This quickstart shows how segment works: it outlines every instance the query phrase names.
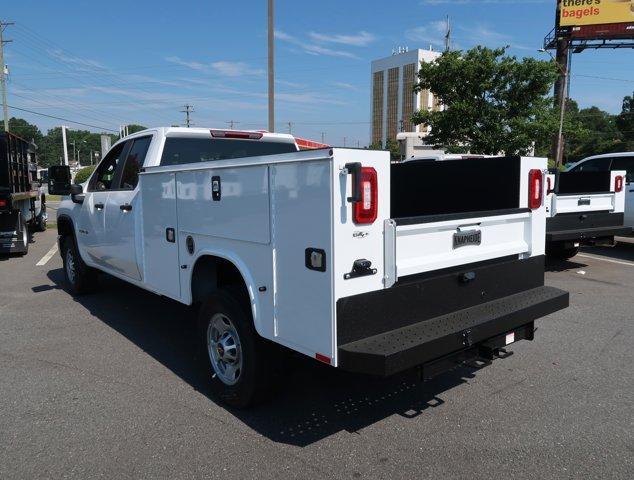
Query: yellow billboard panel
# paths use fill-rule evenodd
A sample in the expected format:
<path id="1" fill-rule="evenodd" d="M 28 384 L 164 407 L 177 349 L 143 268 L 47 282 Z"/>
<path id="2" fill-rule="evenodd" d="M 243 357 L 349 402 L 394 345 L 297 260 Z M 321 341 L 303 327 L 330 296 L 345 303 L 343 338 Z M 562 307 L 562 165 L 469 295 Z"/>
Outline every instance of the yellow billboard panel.
<path id="1" fill-rule="evenodd" d="M 634 22 L 634 0 L 560 0 L 560 26 L 594 25 L 605 24 Z"/>

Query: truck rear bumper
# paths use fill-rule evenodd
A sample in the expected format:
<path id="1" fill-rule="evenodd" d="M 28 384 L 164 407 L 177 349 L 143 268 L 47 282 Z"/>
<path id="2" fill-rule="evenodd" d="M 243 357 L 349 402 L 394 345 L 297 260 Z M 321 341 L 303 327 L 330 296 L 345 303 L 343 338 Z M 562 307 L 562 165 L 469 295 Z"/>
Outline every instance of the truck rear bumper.
<path id="1" fill-rule="evenodd" d="M 577 242 L 590 242 L 598 240 L 631 234 L 632 230 L 630 227 L 623 227 L 624 217 L 623 213 L 596 212 L 583 213 L 561 214 L 547 219 L 546 238 L 548 242 L 566 241 Z"/>
<path id="2" fill-rule="evenodd" d="M 383 376 L 388 376 L 418 366 L 433 363 L 448 356 L 474 350 L 478 346 L 493 342 L 495 338 L 510 332 L 517 332 L 517 339 L 524 338 L 532 339 L 532 322 L 536 319 L 567 307 L 569 303 L 569 296 L 567 292 L 551 287 L 542 286 L 432 318 L 400 328 L 341 345 L 338 349 L 339 367 L 348 371 Z"/>

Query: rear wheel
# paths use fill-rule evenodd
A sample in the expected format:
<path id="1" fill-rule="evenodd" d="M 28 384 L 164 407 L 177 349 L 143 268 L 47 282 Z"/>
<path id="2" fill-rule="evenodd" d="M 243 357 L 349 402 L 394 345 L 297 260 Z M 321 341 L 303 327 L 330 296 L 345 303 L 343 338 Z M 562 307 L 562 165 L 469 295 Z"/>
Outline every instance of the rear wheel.
<path id="1" fill-rule="evenodd" d="M 270 358 L 268 346 L 255 330 L 250 310 L 243 299 L 244 295 L 240 294 L 239 289 L 223 288 L 210 295 L 201 308 L 199 318 L 200 337 L 204 352 L 206 368 L 213 394 L 222 401 L 234 407 L 243 408 L 256 404 L 265 398 L 268 391 L 270 380 Z"/>
<path id="2" fill-rule="evenodd" d="M 97 271 L 86 265 L 81 258 L 75 242 L 74 238 L 70 236 L 65 236 L 62 242 L 62 255 L 65 279 L 67 288 L 72 294 L 79 295 L 91 292 L 96 288 L 97 280 Z"/>
<path id="3" fill-rule="evenodd" d="M 555 242 L 547 244 L 546 253 L 548 257 L 555 259 L 562 260 L 566 260 L 571 258 L 577 255 L 579 251 L 579 247 L 572 246 L 563 242 Z"/>

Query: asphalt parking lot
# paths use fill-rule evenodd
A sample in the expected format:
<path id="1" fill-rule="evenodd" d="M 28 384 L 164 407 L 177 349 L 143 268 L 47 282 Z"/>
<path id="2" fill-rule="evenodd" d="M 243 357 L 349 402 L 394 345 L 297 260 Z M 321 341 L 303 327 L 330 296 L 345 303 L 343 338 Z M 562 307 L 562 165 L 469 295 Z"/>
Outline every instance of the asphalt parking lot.
<path id="1" fill-rule="evenodd" d="M 587 249 L 571 261 L 548 265 L 547 284 L 571 291 L 571 308 L 540 320 L 535 342 L 520 342 L 512 347 L 514 354 L 481 369 L 459 369 L 421 385 L 408 375 L 388 380 L 374 380 L 345 374 L 300 358 L 285 372 L 275 397 L 267 404 L 245 412 L 228 410 L 209 397 L 191 332 L 191 312 L 179 305 L 104 275 L 99 293 L 74 299 L 62 289 L 61 259 L 55 252 L 46 263 L 43 258 L 55 243 L 55 231 L 36 234 L 27 257 L 0 257 L 0 478 L 358 478 L 634 478 L 634 348 L 634 243 L 621 243 L 616 247 Z"/>

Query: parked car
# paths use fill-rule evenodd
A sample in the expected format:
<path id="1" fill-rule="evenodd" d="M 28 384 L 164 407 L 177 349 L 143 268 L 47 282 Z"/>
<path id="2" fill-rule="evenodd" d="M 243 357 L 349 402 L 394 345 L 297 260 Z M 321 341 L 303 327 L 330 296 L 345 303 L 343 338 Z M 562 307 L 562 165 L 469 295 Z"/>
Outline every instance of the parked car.
<path id="1" fill-rule="evenodd" d="M 545 195 L 546 158 L 516 157 L 390 164 L 389 152 L 332 148 L 299 152 L 291 135 L 193 128 L 154 128 L 126 137 L 113 145 L 84 187 L 69 184 L 68 167 L 50 167 L 49 192 L 68 196 L 59 205 L 57 223 L 66 283 L 73 294 L 95 289 L 99 270 L 150 291 L 199 308 L 199 337 L 208 362 L 206 372 L 214 392 L 225 402 L 242 408 L 263 397 L 275 362 L 275 343 L 331 366 L 359 373 L 386 376 L 419 366 L 423 379 L 465 360 L 484 357 L 492 360 L 517 340 L 534 340 L 534 320 L 568 306 L 568 292 L 544 285 Z"/>

